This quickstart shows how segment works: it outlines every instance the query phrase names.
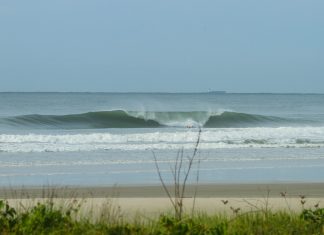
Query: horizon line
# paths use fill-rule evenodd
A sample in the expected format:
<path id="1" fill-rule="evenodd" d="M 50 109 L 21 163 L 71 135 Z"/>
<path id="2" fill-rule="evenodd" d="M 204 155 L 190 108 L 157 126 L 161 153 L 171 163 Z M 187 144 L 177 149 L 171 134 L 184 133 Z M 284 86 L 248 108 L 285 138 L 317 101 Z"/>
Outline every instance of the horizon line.
<path id="1" fill-rule="evenodd" d="M 229 92 L 225 91 L 221 90 L 223 91 L 0 91 L 0 93 L 101 93 L 122 94 L 210 94 L 216 95 L 237 94 L 324 94 L 324 92 Z"/>

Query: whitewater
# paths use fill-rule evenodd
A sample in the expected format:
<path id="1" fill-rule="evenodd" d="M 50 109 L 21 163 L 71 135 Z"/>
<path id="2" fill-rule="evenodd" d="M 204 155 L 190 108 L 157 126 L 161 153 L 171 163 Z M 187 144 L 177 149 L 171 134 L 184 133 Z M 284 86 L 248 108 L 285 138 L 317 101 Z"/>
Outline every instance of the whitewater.
<path id="1" fill-rule="evenodd" d="M 0 93 L 0 185 L 43 185 L 47 184 L 68 185 L 159 184 L 152 155 L 155 154 L 167 179 L 178 152 L 183 150 L 186 155 L 190 155 L 198 138 L 199 129 L 201 130 L 198 156 L 200 164 L 200 180 L 205 183 L 227 182 L 320 182 L 324 176 L 324 110 L 324 95 L 318 94 L 243 94 L 177 93 Z"/>

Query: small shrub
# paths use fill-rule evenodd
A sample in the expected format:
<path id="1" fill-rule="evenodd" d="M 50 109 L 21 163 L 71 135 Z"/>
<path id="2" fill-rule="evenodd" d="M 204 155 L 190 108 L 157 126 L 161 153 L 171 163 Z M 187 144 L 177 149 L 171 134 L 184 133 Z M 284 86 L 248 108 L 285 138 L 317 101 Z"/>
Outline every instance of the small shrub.
<path id="1" fill-rule="evenodd" d="M 55 209 L 52 204 L 41 204 L 39 203 L 29 211 L 21 215 L 21 225 L 19 230 L 24 234 L 46 234 L 52 231 L 63 231 L 63 230 L 67 231 L 72 225 L 72 220 L 70 215 L 70 211 L 64 212 L 59 209 Z"/>
<path id="2" fill-rule="evenodd" d="M 6 202 L 2 200 L 0 200 L 0 232 L 5 231 L 10 231 L 15 225 L 17 221 L 17 214 L 15 209 L 9 206 L 8 202 Z"/>
<path id="3" fill-rule="evenodd" d="M 210 235 L 214 234 L 215 235 L 219 235 L 224 234 L 226 229 L 226 225 L 223 223 L 215 224 L 212 226 L 201 221 L 190 218 L 186 218 L 181 220 L 179 220 L 176 218 L 168 216 L 161 216 L 159 221 L 160 227 L 157 233 L 158 234 L 182 235 Z"/>
<path id="4" fill-rule="evenodd" d="M 300 217 L 304 220 L 320 225 L 324 225 L 324 208 L 318 208 L 314 210 L 310 209 L 304 209 L 301 214 Z"/>

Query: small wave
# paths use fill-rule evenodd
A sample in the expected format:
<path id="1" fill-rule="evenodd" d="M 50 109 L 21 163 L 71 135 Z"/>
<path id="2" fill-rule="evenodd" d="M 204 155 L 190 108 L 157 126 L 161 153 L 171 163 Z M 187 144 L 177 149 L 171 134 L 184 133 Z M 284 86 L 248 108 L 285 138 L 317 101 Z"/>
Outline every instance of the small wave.
<path id="1" fill-rule="evenodd" d="M 297 120 L 287 119 L 276 117 L 250 114 L 224 111 L 226 112 L 216 113 L 199 111 L 191 112 L 141 112 L 117 110 L 107 111 L 91 112 L 79 114 L 59 115 L 42 115 L 36 114 L 2 118 L 0 120 L 0 125 L 15 127 L 37 128 L 64 129 L 90 129 L 113 128 L 148 128 L 171 127 L 195 127 L 218 128 L 248 127 L 277 126 L 293 125 Z"/>
<path id="2" fill-rule="evenodd" d="M 268 142 L 267 140 L 261 139 L 247 139 L 242 142 L 245 144 L 267 144 Z"/>
<path id="3" fill-rule="evenodd" d="M 70 134 L 66 133 L 56 134 L 0 134 L 0 152 L 64 152 L 118 150 L 144 150 L 161 149 L 165 150 L 170 149 L 191 149 L 197 140 L 197 131 L 191 130 L 178 130 L 174 131 L 161 131 L 137 133 L 90 133 Z M 205 130 L 201 133 L 199 148 L 204 149 L 242 148 L 311 148 L 324 147 L 324 127 L 281 127 L 279 128 L 246 128 L 210 129 Z"/>

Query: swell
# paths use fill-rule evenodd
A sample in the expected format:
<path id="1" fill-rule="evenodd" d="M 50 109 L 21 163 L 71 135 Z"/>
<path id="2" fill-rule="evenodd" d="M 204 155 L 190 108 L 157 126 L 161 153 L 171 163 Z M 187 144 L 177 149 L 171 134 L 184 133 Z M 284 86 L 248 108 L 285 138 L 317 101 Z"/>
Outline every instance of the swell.
<path id="1" fill-rule="evenodd" d="M 252 114 L 241 113 L 231 112 L 225 112 L 220 115 L 212 116 L 208 119 L 208 120 L 204 125 L 204 127 L 217 128 L 245 127 L 249 127 L 270 126 L 277 126 L 290 124 L 291 125 L 297 122 L 296 121 L 296 120 L 277 117 Z"/>
<path id="2" fill-rule="evenodd" d="M 91 112 L 79 114 L 59 115 L 41 115 L 37 114 L 0 118 L 0 125 L 2 125 L 21 128 L 21 127 L 32 128 L 49 128 L 54 129 L 58 128 L 63 129 L 91 129 L 114 128 L 148 128 L 171 127 L 198 127 L 215 128 L 248 127 L 279 126 L 287 126 L 302 122 L 303 121 L 276 117 L 259 115 L 233 112 L 214 113 L 206 112 L 137 112 L 131 111 L 127 112 L 122 110 L 114 110 L 112 111 L 107 111 Z"/>
<path id="3" fill-rule="evenodd" d="M 117 110 L 115 111 L 89 112 L 81 114 L 59 115 L 38 115 L 38 114 L 18 116 L 9 118 L 3 118 L 2 122 L 12 126 L 40 127 L 56 128 L 71 129 L 90 129 L 113 128 L 134 128 L 157 127 L 162 126 L 157 122 L 153 120 L 146 120 L 141 118 L 135 117 L 128 115 L 125 111 Z"/>

